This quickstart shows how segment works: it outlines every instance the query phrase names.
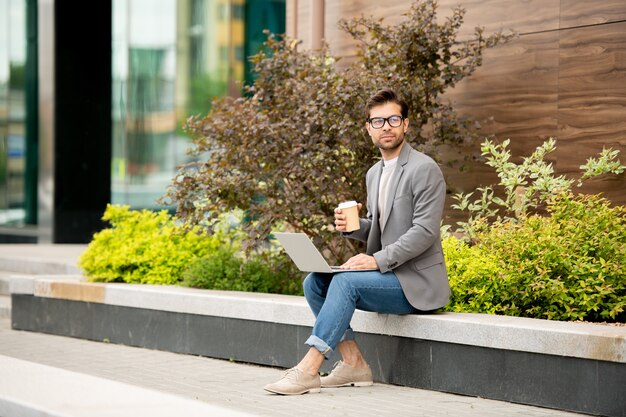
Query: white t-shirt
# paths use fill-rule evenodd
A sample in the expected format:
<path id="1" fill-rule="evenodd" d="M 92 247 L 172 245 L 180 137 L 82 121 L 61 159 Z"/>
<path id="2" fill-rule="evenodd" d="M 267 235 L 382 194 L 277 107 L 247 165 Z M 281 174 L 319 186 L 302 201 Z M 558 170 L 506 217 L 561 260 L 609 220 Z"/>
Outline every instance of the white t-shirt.
<path id="1" fill-rule="evenodd" d="M 379 219 L 379 224 L 382 232 L 383 228 L 383 222 L 386 206 L 387 201 L 388 186 L 390 178 L 391 178 L 397 164 L 398 157 L 392 159 L 387 161 L 383 161 L 383 169 L 380 180 L 379 187 L 378 203 Z"/>

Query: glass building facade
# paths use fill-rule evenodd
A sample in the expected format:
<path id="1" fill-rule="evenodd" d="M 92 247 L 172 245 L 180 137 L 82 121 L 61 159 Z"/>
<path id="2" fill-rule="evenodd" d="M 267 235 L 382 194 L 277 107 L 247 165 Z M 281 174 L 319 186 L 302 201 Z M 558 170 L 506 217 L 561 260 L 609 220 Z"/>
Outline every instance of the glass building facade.
<path id="1" fill-rule="evenodd" d="M 26 19 L 26 2 L 22 0 L 0 0 L 0 225 L 21 225 L 27 221 L 25 184 L 26 174 L 26 85 L 25 81 L 27 28 Z"/>
<path id="2" fill-rule="evenodd" d="M 156 199 L 162 196 L 178 165 L 186 162 L 189 140 L 181 128 L 189 115 L 206 114 L 214 97 L 240 94 L 243 83 L 251 80 L 246 64 L 247 56 L 257 52 L 264 38 L 262 31 L 266 28 L 278 33 L 284 32 L 285 12 L 285 1 L 203 0 L 113 0 L 113 131 L 112 202 L 144 208 L 157 208 Z"/>
<path id="3" fill-rule="evenodd" d="M 258 52 L 265 38 L 264 28 L 276 33 L 285 32 L 285 0 L 110 0 L 110 14 L 104 17 L 94 14 L 89 19 L 108 19 L 111 30 L 111 121 L 111 176 L 101 183 L 110 189 L 110 202 L 129 205 L 134 208 L 163 208 L 155 201 L 164 194 L 179 165 L 187 161 L 190 139 L 182 128 L 189 115 L 206 115 L 213 98 L 227 95 L 239 96 L 244 84 L 252 81 L 248 57 Z M 64 6 L 60 0 L 0 0 L 0 235 L 8 229 L 37 224 L 55 216 L 41 215 L 41 200 L 56 199 L 69 201 L 41 173 L 48 170 L 56 177 L 65 178 L 54 164 L 56 154 L 42 159 L 41 153 L 59 152 L 62 147 L 54 143 L 48 145 L 45 138 L 65 129 L 68 113 L 68 93 L 48 88 L 50 81 L 57 85 L 69 63 L 64 67 L 65 51 L 59 41 L 74 43 L 62 23 Z M 49 89 L 53 93 L 52 109 L 42 99 Z M 57 42 L 48 42 L 48 33 L 54 33 Z M 68 45 L 78 51 L 83 44 Z M 46 56 L 42 49 L 56 49 Z M 55 121 L 48 127 L 45 122 L 52 117 Z M 42 166 L 44 160 L 52 161 L 49 167 Z M 38 80 L 45 91 L 38 93 Z M 37 58 L 47 65 L 38 66 Z M 89 52 L 92 60 L 97 53 Z M 48 197 L 41 191 L 50 190 Z M 95 177 L 94 187 L 100 182 Z"/>

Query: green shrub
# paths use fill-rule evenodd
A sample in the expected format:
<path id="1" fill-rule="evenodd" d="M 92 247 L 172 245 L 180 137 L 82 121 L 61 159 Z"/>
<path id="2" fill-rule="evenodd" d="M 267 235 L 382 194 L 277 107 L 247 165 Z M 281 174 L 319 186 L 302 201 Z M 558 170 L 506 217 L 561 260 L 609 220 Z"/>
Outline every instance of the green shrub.
<path id="1" fill-rule="evenodd" d="M 208 236 L 199 228 L 184 232 L 166 211 L 155 212 L 146 210 L 138 211 L 131 211 L 128 206 L 108 205 L 102 219 L 111 223 L 111 228 L 105 229 L 95 234 L 92 241 L 79 260 L 79 264 L 91 281 L 157 284 L 176 284 L 181 280 L 182 274 L 192 259 L 203 256 L 226 244 L 220 239 L 219 234 Z"/>
<path id="2" fill-rule="evenodd" d="M 481 312 L 550 319 L 622 322 L 626 321 L 626 208 L 622 206 L 612 207 L 608 201 L 598 196 L 574 196 L 568 193 L 559 195 L 548 203 L 549 217 L 534 215 L 521 217 L 518 221 L 503 221 L 495 223 L 487 231 L 477 234 L 474 247 L 449 238 L 443 243 L 453 289 L 452 302 L 445 308 L 449 311 Z"/>
<path id="3" fill-rule="evenodd" d="M 199 288 L 213 289 L 298 295 L 302 295 L 301 274 L 294 270 L 292 262 L 282 254 L 268 250 L 258 253 L 254 253 L 245 258 L 238 256 L 232 248 L 221 248 L 203 257 L 194 260 L 191 265 L 183 274 L 183 285 Z"/>
<path id="4" fill-rule="evenodd" d="M 550 137 L 528 157 L 524 157 L 521 163 L 517 164 L 511 161 L 511 153 L 507 148 L 511 140 L 505 140 L 500 145 L 486 139 L 480 146 L 486 164 L 494 168 L 500 180 L 498 185 L 476 188 L 478 199 L 470 200 L 474 192 L 467 194 L 459 193 L 452 196 L 459 204 L 453 204 L 452 208 L 466 212 L 468 216 L 467 222 L 458 222 L 459 228 L 455 231 L 463 234 L 465 240 L 472 240 L 477 233 L 488 229 L 489 223 L 504 220 L 516 220 L 527 215 L 559 194 L 571 192 L 575 180 L 562 175 L 556 176 L 552 163 L 545 161 L 546 155 L 556 150 L 556 140 Z M 626 169 L 618 159 L 619 151 L 608 148 L 601 151 L 597 157 L 588 158 L 587 163 L 580 166 L 582 173 L 576 184 L 580 187 L 585 180 L 606 174 L 621 175 Z M 503 194 L 504 198 L 498 197 L 498 194 Z"/>
<path id="5" fill-rule="evenodd" d="M 286 221 L 294 231 L 307 232 L 333 262 L 340 262 L 353 254 L 353 245 L 333 231 L 333 210 L 340 201 L 349 200 L 365 201 L 363 178 L 372 164 L 380 159 L 380 154 L 364 132 L 364 108 L 367 98 L 383 87 L 395 88 L 409 104 L 411 125 L 405 140 L 421 149 L 433 153 L 441 145 L 463 143 L 471 136 L 470 129 L 475 124 L 456 114 L 451 105 L 441 98 L 443 93 L 474 72 L 481 64 L 485 50 L 513 38 L 500 32 L 488 35 L 477 26 L 471 39 L 463 40 L 459 36 L 466 11 L 458 6 L 441 18 L 436 0 L 414 0 L 400 22 L 388 25 L 380 19 L 363 17 L 341 22 L 339 27 L 358 44 L 355 56 L 339 65 L 327 45 L 315 51 L 298 47 L 299 41 L 285 37 L 269 35 L 263 51 L 251 58 L 256 76 L 254 84 L 245 89 L 246 94 L 238 99 L 226 98 L 215 100 L 207 117 L 191 116 L 184 129 L 194 138 L 191 152 L 198 159 L 180 168 L 163 202 L 177 205 L 177 215 L 190 224 L 197 224 L 222 212 L 237 208 L 246 210 L 255 221 L 243 225 L 250 246 L 263 245 L 278 221 Z"/>
<path id="6" fill-rule="evenodd" d="M 273 245 L 244 257 L 242 247 L 243 233 L 230 223 L 240 223 L 242 213 L 225 216 L 212 225 L 212 234 L 208 235 L 203 228 L 197 227 L 190 230 L 178 225 L 166 211 L 156 212 L 146 210 L 133 211 L 127 206 L 108 205 L 103 218 L 110 223 L 111 227 L 95 234 L 94 238 L 79 260 L 79 264 L 91 281 L 155 284 L 180 284 L 199 288 L 291 294 L 302 294 L 300 275 L 282 251 L 277 251 Z"/>
<path id="7" fill-rule="evenodd" d="M 501 281 L 497 259 L 493 254 L 486 253 L 480 246 L 470 246 L 463 241 L 454 237 L 448 237 L 442 241 L 447 266 L 449 279 L 452 290 L 451 302 L 446 306 L 446 310 L 459 312 L 498 313 L 501 302 L 499 285 Z"/>

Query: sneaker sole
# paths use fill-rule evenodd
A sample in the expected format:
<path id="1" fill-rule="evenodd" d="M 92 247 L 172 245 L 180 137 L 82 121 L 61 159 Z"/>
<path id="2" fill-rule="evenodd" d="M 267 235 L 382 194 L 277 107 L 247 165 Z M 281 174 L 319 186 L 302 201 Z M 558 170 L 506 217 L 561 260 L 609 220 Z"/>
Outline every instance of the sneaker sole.
<path id="1" fill-rule="evenodd" d="M 350 382 L 345 384 L 333 385 L 323 385 L 322 383 L 322 388 L 329 388 L 350 387 L 362 387 L 371 386 L 373 385 L 373 381 L 364 381 L 362 382 Z"/>
<path id="2" fill-rule="evenodd" d="M 321 388 L 313 388 L 305 390 L 298 392 L 281 392 L 274 390 L 270 390 L 266 388 L 263 388 L 268 392 L 280 395 L 301 395 L 309 393 L 319 393 L 321 392 Z"/>

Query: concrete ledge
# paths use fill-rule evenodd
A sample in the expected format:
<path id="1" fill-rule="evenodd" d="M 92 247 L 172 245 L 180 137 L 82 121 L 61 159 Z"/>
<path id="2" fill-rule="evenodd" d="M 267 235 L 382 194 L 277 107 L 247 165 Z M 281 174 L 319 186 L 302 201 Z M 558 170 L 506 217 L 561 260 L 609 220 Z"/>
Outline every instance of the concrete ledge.
<path id="1" fill-rule="evenodd" d="M 10 280 L 9 276 L 4 276 L 0 275 L 0 295 L 10 295 L 10 289 L 9 284 Z"/>
<path id="2" fill-rule="evenodd" d="M 356 332 L 396 336 L 499 349 L 626 363 L 626 327 L 611 326 L 467 313 L 446 313 L 402 316 L 356 311 L 351 325 Z M 181 287 L 120 284 L 105 284 L 78 282 L 48 278 L 30 280 L 32 287 L 20 278 L 10 280 L 12 293 L 31 294 L 42 297 L 91 302 L 145 309 L 304 326 L 313 326 L 314 319 L 303 297 L 236 292 L 201 290 Z"/>
<path id="3" fill-rule="evenodd" d="M 0 256 L 0 271 L 11 271 L 23 274 L 79 274 L 83 272 L 76 265 L 76 261 L 79 256 L 87 247 L 87 245 L 59 244 L 3 244 Z"/>
<path id="4" fill-rule="evenodd" d="M 10 296 L 2 295 L 0 295 L 0 319 L 3 318 L 10 318 L 11 314 L 11 300 Z"/>
<path id="5" fill-rule="evenodd" d="M 0 283 L 4 282 L 9 294 L 35 294 L 35 285 L 37 280 L 42 279 L 40 275 L 12 275 L 8 277 L 0 277 Z M 45 275 L 45 279 L 51 282 L 79 282 L 84 280 L 83 275 Z"/>
<path id="6" fill-rule="evenodd" d="M 229 417 L 248 417 L 252 415 L 161 392 L 109 380 L 29 362 L 0 355 L 0 367 L 2 374 L 0 381 L 0 416 L 43 417 L 94 417 L 115 415 L 121 417 L 149 416 L 154 417 L 187 416 L 192 417 L 220 416 Z"/>
<path id="7" fill-rule="evenodd" d="M 626 398 L 621 387 L 626 386 L 626 327 L 619 327 L 474 314 L 447 313 L 427 315 L 396 316 L 357 311 L 352 322 L 358 341 L 370 363 L 376 380 L 395 384 L 608 416 L 626 417 Z M 13 307 L 12 326 L 16 329 L 30 330 L 163 350 L 284 367 L 293 366 L 308 349 L 303 344 L 310 333 L 314 320 L 303 297 L 201 290 L 179 287 L 74 282 L 47 278 L 37 278 L 31 287 L 11 283 L 11 288 L 23 290 L 12 295 Z M 328 371 L 336 358 L 331 358 L 322 369 Z"/>
<path id="8" fill-rule="evenodd" d="M 34 292 L 35 280 L 41 276 L 37 275 L 27 275 L 9 272 L 0 272 L 0 318 L 11 318 L 11 299 L 10 295 L 14 293 L 18 294 L 22 293 L 31 294 Z M 78 281 L 83 280 L 82 275 L 46 275 L 49 279 L 62 280 Z"/>

